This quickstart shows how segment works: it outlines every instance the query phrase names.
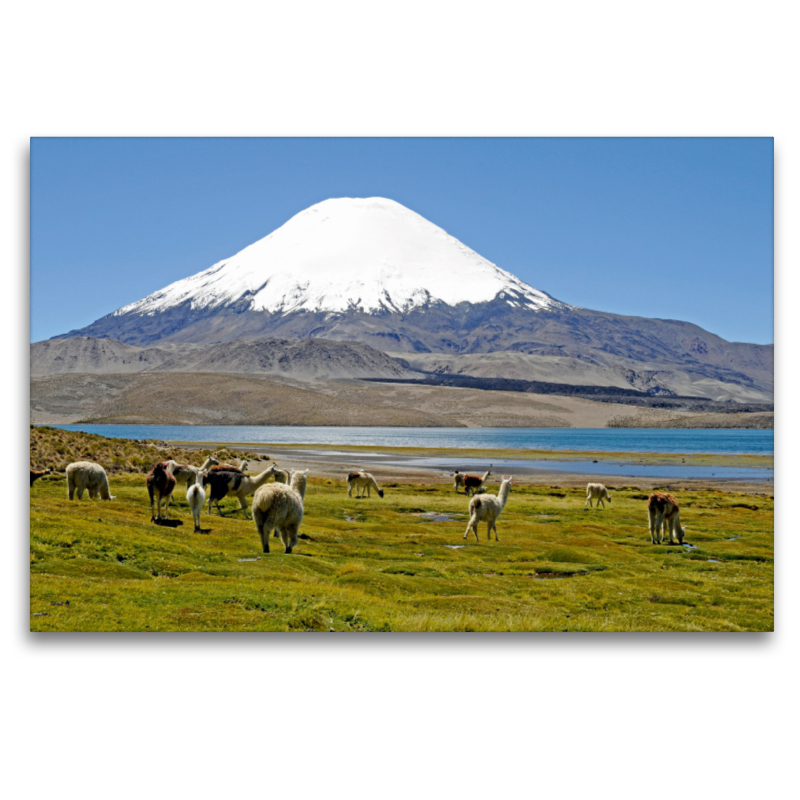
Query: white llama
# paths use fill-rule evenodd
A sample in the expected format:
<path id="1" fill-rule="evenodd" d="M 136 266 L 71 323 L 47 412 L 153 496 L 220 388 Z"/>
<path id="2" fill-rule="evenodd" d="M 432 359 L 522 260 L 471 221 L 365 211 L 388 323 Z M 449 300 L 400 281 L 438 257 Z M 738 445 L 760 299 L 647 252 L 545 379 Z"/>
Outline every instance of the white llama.
<path id="1" fill-rule="evenodd" d="M 470 530 L 473 530 L 477 543 L 478 539 L 478 524 L 483 521 L 487 521 L 487 538 L 491 539 L 491 532 L 494 528 L 496 542 L 500 540 L 497 535 L 497 520 L 504 509 L 513 480 L 512 476 L 503 476 L 501 485 L 497 497 L 483 493 L 472 497 L 469 506 L 470 518 L 463 538 L 466 539 Z"/>

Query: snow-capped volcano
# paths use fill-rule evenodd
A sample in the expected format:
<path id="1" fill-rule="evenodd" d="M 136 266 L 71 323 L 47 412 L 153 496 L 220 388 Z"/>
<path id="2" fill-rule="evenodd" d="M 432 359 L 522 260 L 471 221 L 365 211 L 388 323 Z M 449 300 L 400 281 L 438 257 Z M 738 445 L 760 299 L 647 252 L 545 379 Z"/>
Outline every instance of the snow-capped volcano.
<path id="1" fill-rule="evenodd" d="M 438 301 L 453 307 L 465 301 L 472 304 L 492 301 L 502 292 L 509 292 L 508 304 L 536 310 L 566 307 L 493 264 L 428 220 L 393 200 L 376 198 L 327 200 L 302 211 L 272 233 L 234 255 L 193 276 L 180 280 L 149 296 L 114 312 L 114 316 L 133 314 L 154 315 L 186 304 L 194 313 L 233 306 L 251 311 L 284 314 L 300 311 L 319 312 L 360 311 L 370 313 L 385 311 L 405 313 Z"/>
<path id="2" fill-rule="evenodd" d="M 93 337 L 140 347 L 198 345 L 212 348 L 219 343 L 263 342 L 267 339 L 358 342 L 386 354 L 403 357 L 412 368 L 440 372 L 480 370 L 482 375 L 502 377 L 513 361 L 516 378 L 542 374 L 551 382 L 632 386 L 641 389 L 695 394 L 751 400 L 772 391 L 772 347 L 728 343 L 690 323 L 619 316 L 560 303 L 488 261 L 437 226 L 397 202 L 383 198 L 351 199 L 328 199 L 297 214 L 277 230 L 229 258 L 59 338 Z M 332 374 L 328 350 L 316 351 L 315 375 Z M 292 356 L 287 352 L 277 358 L 280 366 Z M 253 363 L 260 369 L 261 355 Z"/>

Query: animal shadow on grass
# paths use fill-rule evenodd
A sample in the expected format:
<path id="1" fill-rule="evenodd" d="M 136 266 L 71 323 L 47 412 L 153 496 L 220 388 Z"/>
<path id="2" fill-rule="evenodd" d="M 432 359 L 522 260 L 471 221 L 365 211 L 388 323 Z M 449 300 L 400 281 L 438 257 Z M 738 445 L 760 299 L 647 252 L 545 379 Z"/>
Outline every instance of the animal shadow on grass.
<path id="1" fill-rule="evenodd" d="M 174 528 L 183 525 L 183 521 L 179 520 L 165 519 L 158 519 L 154 520 L 155 524 L 160 526 Z"/>

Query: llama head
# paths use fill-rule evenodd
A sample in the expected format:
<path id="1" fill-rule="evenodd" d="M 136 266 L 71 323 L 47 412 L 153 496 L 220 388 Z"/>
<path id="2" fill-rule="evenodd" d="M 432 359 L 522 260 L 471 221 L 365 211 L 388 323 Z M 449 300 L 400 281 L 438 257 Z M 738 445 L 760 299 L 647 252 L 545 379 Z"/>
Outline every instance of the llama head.
<path id="1" fill-rule="evenodd" d="M 309 469 L 298 470 L 291 476 L 290 488 L 297 492 L 304 497 Z"/>

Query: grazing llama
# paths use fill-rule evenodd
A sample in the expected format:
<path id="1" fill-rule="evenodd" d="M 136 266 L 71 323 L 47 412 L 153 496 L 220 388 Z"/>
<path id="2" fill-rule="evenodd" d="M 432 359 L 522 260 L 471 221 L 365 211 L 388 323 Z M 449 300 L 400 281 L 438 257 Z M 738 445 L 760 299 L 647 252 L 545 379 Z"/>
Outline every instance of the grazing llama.
<path id="1" fill-rule="evenodd" d="M 203 485 L 211 487 L 208 496 L 208 511 L 210 515 L 212 503 L 215 503 L 220 516 L 224 516 L 219 505 L 219 500 L 229 497 L 237 497 L 246 518 L 250 519 L 248 512 L 246 497 L 253 494 L 260 487 L 276 472 L 277 468 L 274 464 L 269 468 L 255 476 L 250 476 L 238 471 L 228 470 L 220 471 L 213 467 L 203 478 Z"/>
<path id="2" fill-rule="evenodd" d="M 512 476 L 503 476 L 501 485 L 497 496 L 482 494 L 473 497 L 469 504 L 470 519 L 463 538 L 466 539 L 471 528 L 478 542 L 478 524 L 483 521 L 487 522 L 487 538 L 491 539 L 491 532 L 494 528 L 496 542 L 500 540 L 497 535 L 497 521 L 506 504 L 513 480 Z"/>
<path id="3" fill-rule="evenodd" d="M 71 501 L 77 491 L 78 500 L 82 500 L 84 490 L 88 490 L 89 498 L 94 499 L 99 495 L 102 500 L 112 500 L 116 498 L 110 494 L 108 478 L 104 468 L 95 462 L 82 461 L 69 464 L 66 468 L 66 473 L 68 489 L 68 497 Z"/>
<path id="4" fill-rule="evenodd" d="M 464 487 L 464 474 L 456 470 L 454 473 L 454 489 L 456 493 L 459 493 L 459 489 Z"/>
<path id="5" fill-rule="evenodd" d="M 42 471 L 30 469 L 30 486 L 32 487 L 35 481 L 47 474 L 52 474 L 52 470 L 48 468 Z"/>
<path id="6" fill-rule="evenodd" d="M 370 489 L 374 488 L 377 492 L 380 498 L 384 498 L 384 491 L 380 489 L 373 476 L 369 473 L 362 471 L 358 471 L 349 473 L 347 478 L 348 486 L 348 496 L 352 498 L 352 490 L 356 487 L 356 499 L 362 499 L 366 491 L 366 497 L 370 497 Z"/>
<path id="7" fill-rule="evenodd" d="M 481 476 L 474 474 L 464 474 L 464 484 L 465 494 L 469 495 L 471 493 L 474 495 L 483 490 L 485 481 L 491 474 L 490 470 L 488 470 Z"/>
<path id="8" fill-rule="evenodd" d="M 240 467 L 227 463 L 223 463 L 221 464 L 217 464 L 211 467 L 208 471 L 213 473 L 214 472 L 230 472 L 243 473 L 243 471 Z"/>
<path id="9" fill-rule="evenodd" d="M 598 507 L 605 507 L 603 501 L 604 498 L 611 502 L 611 497 L 604 485 L 597 483 L 589 483 L 587 486 L 587 499 L 584 507 L 588 504 L 589 508 L 592 508 L 592 500 L 596 501 Z"/>
<path id="10" fill-rule="evenodd" d="M 258 488 L 253 499 L 253 518 L 262 543 L 262 552 L 269 553 L 269 538 L 271 530 L 276 530 L 280 536 L 286 554 L 290 554 L 297 543 L 299 527 L 302 521 L 304 510 L 304 497 L 306 489 L 308 469 L 294 472 L 289 486 L 282 483 L 271 482 Z"/>
<path id="11" fill-rule="evenodd" d="M 656 535 L 659 543 L 663 542 L 664 536 L 664 530 L 668 531 L 669 537 L 669 544 L 675 544 L 677 539 L 678 544 L 682 545 L 687 527 L 681 527 L 678 502 L 671 494 L 655 492 L 650 495 L 648 502 L 648 514 L 651 543 L 656 544 Z"/>
<path id="12" fill-rule="evenodd" d="M 200 479 L 191 485 L 187 487 L 186 496 L 187 502 L 192 512 L 194 523 L 194 533 L 201 533 L 200 520 L 201 513 L 205 502 L 206 493 L 203 487 L 202 473 Z"/>
<path id="13" fill-rule="evenodd" d="M 176 485 L 176 478 L 169 472 L 165 462 L 157 462 L 147 476 L 146 482 L 151 504 L 151 521 L 158 523 L 159 520 L 168 518 L 168 508 L 172 493 Z M 164 505 L 164 515 L 162 518 L 162 501 Z"/>
<path id="14" fill-rule="evenodd" d="M 211 456 L 209 456 L 200 468 L 189 465 L 180 465 L 173 460 L 164 462 L 167 466 L 169 472 L 175 477 L 177 482 L 185 484 L 188 487 L 195 484 L 202 473 L 214 465 L 219 464 L 218 460 Z"/>

